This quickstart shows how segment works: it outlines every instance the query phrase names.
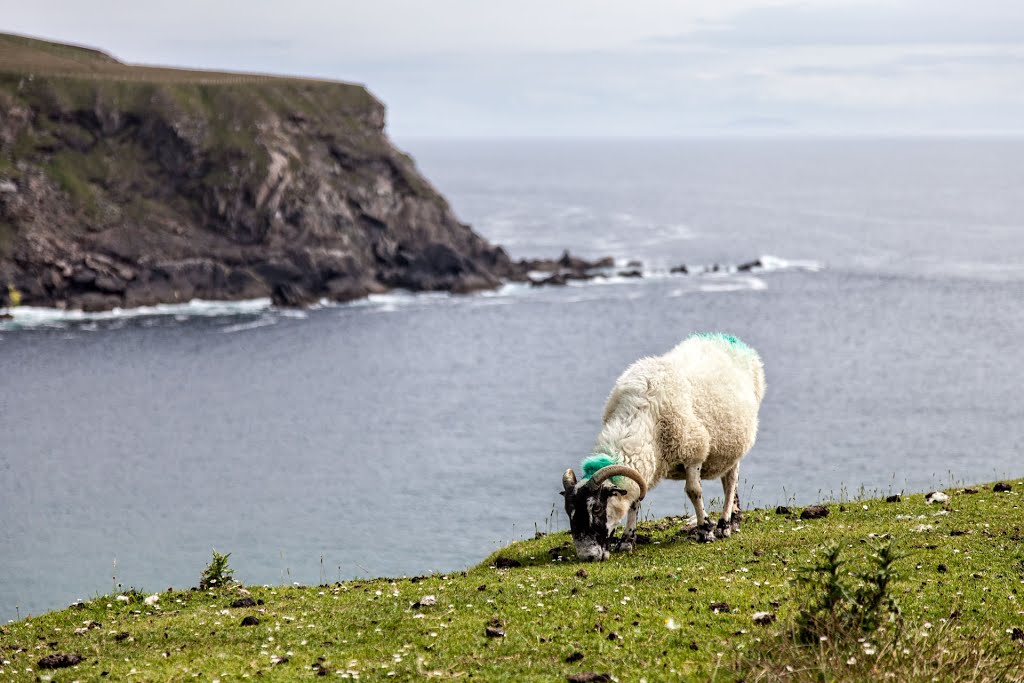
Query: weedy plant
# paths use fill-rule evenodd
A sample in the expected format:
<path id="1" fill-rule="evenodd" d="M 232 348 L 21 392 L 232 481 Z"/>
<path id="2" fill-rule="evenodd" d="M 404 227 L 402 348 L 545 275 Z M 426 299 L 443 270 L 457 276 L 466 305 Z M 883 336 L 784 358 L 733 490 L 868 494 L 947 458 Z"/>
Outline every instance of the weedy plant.
<path id="1" fill-rule="evenodd" d="M 892 585 L 899 578 L 892 566 L 902 557 L 897 554 L 895 540 L 875 545 L 868 557 L 868 569 L 862 572 L 846 572 L 847 564 L 841 556 L 841 547 L 835 542 L 823 547 L 818 563 L 802 571 L 798 576 L 797 589 L 804 597 L 803 605 L 795 617 L 795 638 L 802 643 L 815 643 L 823 638 L 831 639 L 870 634 L 886 623 L 900 623 L 900 609 L 891 592 Z"/>
<path id="2" fill-rule="evenodd" d="M 233 575 L 234 571 L 228 565 L 228 559 L 231 553 L 223 554 L 219 553 L 214 549 L 209 563 L 202 573 L 199 584 L 199 588 L 203 590 L 230 585 L 235 582 Z"/>
<path id="3" fill-rule="evenodd" d="M 5 303 L 7 308 L 14 308 L 20 306 L 22 299 L 22 293 L 12 284 L 7 284 L 6 298 L 3 294 L 2 290 L 0 290 L 0 304 Z M 5 298 L 7 302 L 3 302 Z"/>
<path id="4" fill-rule="evenodd" d="M 866 569 L 855 571 L 843 556 L 841 544 L 833 542 L 819 548 L 816 562 L 799 573 L 795 587 L 801 605 L 790 628 L 779 635 L 766 657 L 739 665 L 745 672 L 745 680 L 752 682 L 784 680 L 794 682 L 901 680 L 905 682 L 955 680 L 982 683 L 1024 680 L 1024 651 L 1002 658 L 990 644 L 1004 637 L 997 629 L 965 639 L 958 626 L 959 611 L 954 611 L 935 628 L 929 622 L 920 628 L 905 624 L 893 592 L 899 577 L 893 566 L 904 557 L 897 553 L 895 540 L 874 545 L 866 558 Z"/>

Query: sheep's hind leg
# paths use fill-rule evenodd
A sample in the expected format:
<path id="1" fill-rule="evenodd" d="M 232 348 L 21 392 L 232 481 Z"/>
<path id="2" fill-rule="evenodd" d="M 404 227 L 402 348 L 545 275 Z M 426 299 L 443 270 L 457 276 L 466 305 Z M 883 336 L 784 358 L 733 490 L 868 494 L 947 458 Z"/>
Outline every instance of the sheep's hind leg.
<path id="1" fill-rule="evenodd" d="M 636 543 L 636 529 L 637 519 L 640 507 L 640 502 L 636 501 L 631 506 L 628 513 L 625 528 L 622 537 L 614 549 L 617 551 L 631 551 L 635 549 Z"/>
<path id="2" fill-rule="evenodd" d="M 697 515 L 697 526 L 693 532 L 694 538 L 700 542 L 711 542 L 715 540 L 715 529 L 706 515 L 703 503 L 700 473 L 701 465 L 686 466 L 685 472 L 686 476 L 686 492 Z"/>
<path id="3" fill-rule="evenodd" d="M 738 464 L 727 472 L 721 479 L 724 492 L 724 502 L 722 513 L 718 521 L 716 531 L 716 535 L 720 538 L 724 538 L 729 536 L 733 530 L 733 519 L 738 503 L 737 485 L 738 475 Z"/>
<path id="4" fill-rule="evenodd" d="M 732 514 L 731 523 L 731 529 L 733 533 L 739 532 L 740 531 L 743 519 L 743 514 L 740 506 L 740 502 L 737 489 L 735 497 L 735 506 Z"/>

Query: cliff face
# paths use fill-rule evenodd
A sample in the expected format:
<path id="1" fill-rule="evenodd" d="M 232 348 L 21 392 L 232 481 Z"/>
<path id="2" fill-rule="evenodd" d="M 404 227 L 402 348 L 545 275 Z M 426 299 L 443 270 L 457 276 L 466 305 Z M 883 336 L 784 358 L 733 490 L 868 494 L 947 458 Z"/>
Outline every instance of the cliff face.
<path id="1" fill-rule="evenodd" d="M 500 278 L 521 275 L 524 269 L 457 220 L 444 198 L 419 174 L 410 158 L 395 148 L 384 134 L 384 106 L 360 86 L 342 83 L 126 66 L 99 52 L 0 34 L 0 284 L 11 283 L 23 294 L 23 304 L 98 309 L 200 299 L 236 299 L 272 296 L 280 303 L 295 305 L 325 297 L 344 301 L 389 288 L 467 291 L 497 286 Z"/>

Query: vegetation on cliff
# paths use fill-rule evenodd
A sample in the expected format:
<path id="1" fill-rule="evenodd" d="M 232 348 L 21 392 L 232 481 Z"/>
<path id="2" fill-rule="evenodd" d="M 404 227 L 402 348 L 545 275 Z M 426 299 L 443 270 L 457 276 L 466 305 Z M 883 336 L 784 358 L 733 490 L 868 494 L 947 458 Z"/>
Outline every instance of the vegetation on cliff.
<path id="1" fill-rule="evenodd" d="M 343 301 L 388 288 L 466 291 L 496 286 L 503 277 L 522 276 L 525 270 L 458 220 L 443 197 L 420 175 L 411 159 L 393 146 L 384 133 L 384 106 L 360 85 L 295 78 L 129 66 L 95 50 L 0 34 L 0 284 L 18 287 L 26 304 L 100 309 L 199 299 L 239 299 L 273 295 L 280 304 L 300 304 L 324 297 Z"/>
<path id="2" fill-rule="evenodd" d="M 921 495 L 830 503 L 815 514 L 802 515 L 800 510 L 748 510 L 741 534 L 705 546 L 688 539 L 678 518 L 642 523 L 643 542 L 635 552 L 597 564 L 576 563 L 568 535 L 560 532 L 510 545 L 468 572 L 415 578 L 362 580 L 312 587 L 229 587 L 104 597 L 6 626 L 0 637 L 0 680 L 36 680 L 42 662 L 77 662 L 59 680 L 299 679 L 323 676 L 380 680 L 428 677 L 528 681 L 576 680 L 669 681 L 683 680 L 912 681 L 953 680 L 1024 680 L 1024 512 L 1020 503 L 1024 482 L 1013 482 L 1010 491 L 994 491 L 992 486 L 951 490 L 948 503 L 927 504 Z M 878 608 L 867 612 L 847 599 L 867 595 Z M 833 621 L 816 608 L 828 604 Z"/>

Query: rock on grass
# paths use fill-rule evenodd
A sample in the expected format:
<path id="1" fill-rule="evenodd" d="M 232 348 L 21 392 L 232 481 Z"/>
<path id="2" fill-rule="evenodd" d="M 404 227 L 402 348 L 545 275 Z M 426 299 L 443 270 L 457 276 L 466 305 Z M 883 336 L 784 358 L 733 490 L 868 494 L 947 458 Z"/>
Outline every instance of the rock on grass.
<path id="1" fill-rule="evenodd" d="M 485 635 L 490 638 L 502 638 L 506 636 L 504 629 L 504 622 L 498 618 L 492 618 L 485 627 Z"/>
<path id="2" fill-rule="evenodd" d="M 607 673 L 584 672 L 567 676 L 566 679 L 569 683 L 607 683 L 611 681 L 611 676 Z"/>
<path id="3" fill-rule="evenodd" d="M 806 520 L 823 518 L 828 516 L 829 512 L 828 508 L 821 506 L 809 506 L 802 511 L 799 518 Z"/>
<path id="4" fill-rule="evenodd" d="M 257 605 L 256 601 L 250 597 L 245 597 L 243 598 L 237 599 L 230 603 L 230 608 L 240 608 L 253 607 Z"/>
<path id="5" fill-rule="evenodd" d="M 258 618 L 254 616 L 251 615 L 244 617 L 240 624 L 243 626 L 254 626 L 260 623 Z"/>
<path id="6" fill-rule="evenodd" d="M 521 567 L 522 565 L 520 561 L 510 558 L 500 557 L 496 559 L 494 566 L 498 569 L 505 569 Z"/>
<path id="7" fill-rule="evenodd" d="M 1012 492 L 1012 485 L 1005 483 L 1001 482 L 993 485 L 993 492 Z"/>
<path id="8" fill-rule="evenodd" d="M 42 669 L 54 669 L 65 668 L 77 665 L 85 659 L 81 654 L 73 653 L 54 653 L 41 658 L 37 663 L 38 667 Z"/>

